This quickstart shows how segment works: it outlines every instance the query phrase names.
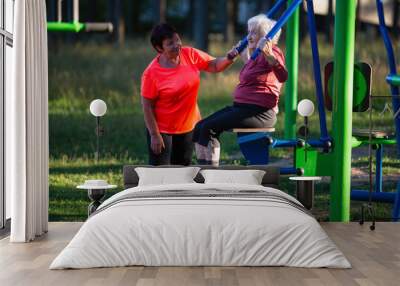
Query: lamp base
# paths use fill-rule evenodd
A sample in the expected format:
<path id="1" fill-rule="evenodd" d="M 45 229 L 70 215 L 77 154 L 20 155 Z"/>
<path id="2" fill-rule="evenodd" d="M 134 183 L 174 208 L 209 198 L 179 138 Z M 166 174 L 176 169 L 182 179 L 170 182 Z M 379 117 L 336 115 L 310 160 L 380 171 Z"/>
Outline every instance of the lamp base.
<path id="1" fill-rule="evenodd" d="M 297 185 L 296 190 L 296 194 L 297 198 L 304 206 L 306 208 L 309 210 L 312 209 L 314 200 L 314 181 L 312 180 L 301 180 L 297 181 L 296 180 Z"/>
<path id="2" fill-rule="evenodd" d="M 88 216 L 89 216 L 94 212 L 95 212 L 100 205 L 101 204 L 101 200 L 105 195 L 105 189 L 88 189 L 88 196 L 91 201 L 92 201 L 88 207 Z"/>

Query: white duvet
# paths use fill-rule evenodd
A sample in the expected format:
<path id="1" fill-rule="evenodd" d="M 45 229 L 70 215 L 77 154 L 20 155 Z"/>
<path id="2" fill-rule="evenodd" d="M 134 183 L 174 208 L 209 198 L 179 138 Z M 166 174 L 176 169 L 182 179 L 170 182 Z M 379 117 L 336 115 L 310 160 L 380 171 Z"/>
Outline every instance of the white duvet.
<path id="1" fill-rule="evenodd" d="M 125 190 L 106 200 L 99 208 L 99 212 L 88 219 L 72 240 L 50 265 L 50 269 L 106 267 L 135 265 L 156 266 L 281 266 L 349 268 L 350 264 L 342 253 L 330 239 L 315 219 L 298 208 L 278 200 L 249 197 L 194 197 L 146 198 L 118 201 L 122 198 L 148 191 L 183 190 L 205 192 L 209 189 L 220 191 L 233 191 L 254 190 L 263 191 L 281 196 L 294 203 L 299 204 L 295 199 L 279 190 L 260 186 L 231 184 L 189 184 L 137 187 Z"/>

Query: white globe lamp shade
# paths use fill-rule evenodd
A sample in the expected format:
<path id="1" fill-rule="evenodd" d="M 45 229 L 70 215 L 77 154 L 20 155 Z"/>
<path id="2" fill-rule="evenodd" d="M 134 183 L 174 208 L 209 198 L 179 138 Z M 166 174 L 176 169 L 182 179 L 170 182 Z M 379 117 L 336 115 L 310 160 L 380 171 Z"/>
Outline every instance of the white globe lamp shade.
<path id="1" fill-rule="evenodd" d="M 301 116 L 305 117 L 308 117 L 312 115 L 314 111 L 314 105 L 312 101 L 308 99 L 304 99 L 300 101 L 297 107 L 298 112 Z"/>
<path id="2" fill-rule="evenodd" d="M 97 99 L 96 99 L 92 101 L 90 105 L 90 110 L 91 114 L 97 117 L 101 117 L 102 116 L 106 113 L 107 109 L 107 105 L 106 104 L 103 100 Z"/>

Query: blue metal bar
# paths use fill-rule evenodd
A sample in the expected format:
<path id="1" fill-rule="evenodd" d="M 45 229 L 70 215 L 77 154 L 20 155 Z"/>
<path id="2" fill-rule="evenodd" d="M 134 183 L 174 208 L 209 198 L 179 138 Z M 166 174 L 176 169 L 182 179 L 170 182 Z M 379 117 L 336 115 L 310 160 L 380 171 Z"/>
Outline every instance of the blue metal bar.
<path id="1" fill-rule="evenodd" d="M 297 143 L 297 139 L 275 139 L 269 136 L 269 133 L 263 132 L 257 132 L 255 133 L 251 133 L 247 135 L 241 136 L 237 138 L 237 142 L 240 144 L 265 138 L 269 137 L 273 139 L 273 141 L 271 145 L 272 148 L 287 147 L 296 147 Z"/>
<path id="2" fill-rule="evenodd" d="M 254 132 L 256 133 L 251 133 L 247 135 L 241 136 L 237 138 L 237 143 L 242 144 L 247 142 L 254 141 L 260 139 L 269 137 L 272 138 L 273 141 L 271 145 L 272 148 L 296 147 L 297 145 L 298 140 L 296 139 L 278 139 L 270 137 L 270 136 L 269 133 L 263 132 Z M 311 139 L 306 141 L 306 145 L 307 144 L 312 147 L 318 148 L 322 148 L 326 147 L 325 142 L 327 141 L 320 139 Z"/>
<path id="3" fill-rule="evenodd" d="M 283 175 L 288 175 L 297 174 L 297 169 L 294 167 L 281 167 L 280 170 L 280 174 Z"/>
<path id="4" fill-rule="evenodd" d="M 394 203 L 396 198 L 397 193 L 395 192 L 379 192 L 381 193 L 372 192 L 371 195 L 372 201 L 382 202 L 387 203 Z M 352 190 L 351 193 L 351 198 L 352 200 L 361 201 L 368 201 L 369 199 L 369 192 L 365 190 Z"/>
<path id="5" fill-rule="evenodd" d="M 393 221 L 398 221 L 400 217 L 400 180 L 397 185 L 397 196 L 396 196 L 392 212 Z"/>
<path id="6" fill-rule="evenodd" d="M 379 28 L 383 38 L 388 57 L 388 62 L 391 74 L 397 74 L 396 70 L 396 66 L 393 47 L 386 27 L 385 20 L 383 5 L 382 0 L 376 0 L 377 9 L 379 21 Z"/>
<path id="7" fill-rule="evenodd" d="M 277 22 L 274 26 L 267 34 L 265 37 L 267 40 L 271 40 L 283 25 L 287 22 L 290 17 L 302 2 L 302 0 L 294 0 L 289 6 L 287 10 L 283 13 Z M 261 51 L 258 47 L 253 53 L 251 56 L 251 59 L 254 60 L 257 58 Z"/>
<path id="8" fill-rule="evenodd" d="M 387 83 L 389 83 L 391 85 L 396 86 L 396 87 L 400 85 L 400 75 L 390 74 L 388 75 L 387 75 L 386 79 Z"/>
<path id="9" fill-rule="evenodd" d="M 311 140 L 307 140 L 306 143 L 308 145 L 315 148 L 324 148 L 325 146 L 325 141 L 324 141 L 320 139 L 309 139 Z"/>
<path id="10" fill-rule="evenodd" d="M 330 139 L 328 134 L 326 122 L 325 108 L 324 103 L 323 92 L 320 63 L 318 45 L 316 27 L 315 20 L 315 16 L 313 6 L 313 0 L 307 0 L 307 11 L 308 25 L 311 43 L 312 52 L 313 60 L 313 67 L 315 83 L 316 92 L 316 96 L 318 103 L 318 108 L 320 125 L 321 139 L 326 140 Z"/>
<path id="11" fill-rule="evenodd" d="M 280 148 L 287 147 L 296 147 L 297 145 L 297 140 L 295 139 L 273 139 L 273 143 L 271 145 L 272 148 L 277 148 L 282 147 Z"/>
<path id="12" fill-rule="evenodd" d="M 385 22 L 384 10 L 382 0 L 376 0 L 377 9 L 379 21 L 379 28 L 383 38 L 388 58 L 389 70 L 391 75 L 397 75 L 395 58 L 393 48 L 387 29 Z M 393 120 L 395 120 L 396 130 L 396 135 L 398 155 L 400 156 L 400 116 L 398 116 Z M 400 99 L 393 96 L 392 99 L 393 109 L 395 113 L 400 107 Z M 391 84 L 390 87 L 392 95 L 399 95 L 400 91 L 399 87 L 395 86 Z"/>
<path id="13" fill-rule="evenodd" d="M 376 151 L 376 165 L 375 184 L 375 192 L 382 192 L 382 168 L 383 150 L 383 145 L 378 145 L 378 149 Z"/>
<path id="14" fill-rule="evenodd" d="M 240 144 L 247 143 L 245 142 L 253 141 L 264 138 L 269 137 L 269 133 L 263 132 L 254 132 L 249 134 L 238 136 L 237 141 Z"/>
<path id="15" fill-rule="evenodd" d="M 288 1 L 286 0 L 278 0 L 271 9 L 265 13 L 268 18 L 270 18 Z M 244 36 L 240 42 L 241 44 L 235 49 L 237 50 L 239 54 L 246 48 L 248 44 L 248 39 L 246 34 L 245 38 Z"/>

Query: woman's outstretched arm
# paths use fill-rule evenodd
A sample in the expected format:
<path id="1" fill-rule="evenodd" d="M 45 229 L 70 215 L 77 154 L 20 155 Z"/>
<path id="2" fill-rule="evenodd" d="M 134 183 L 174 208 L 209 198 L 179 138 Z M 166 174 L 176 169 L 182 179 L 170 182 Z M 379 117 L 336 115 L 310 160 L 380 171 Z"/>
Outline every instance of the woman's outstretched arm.
<path id="1" fill-rule="evenodd" d="M 227 56 L 223 57 L 219 57 L 209 62 L 208 66 L 205 71 L 213 73 L 215 73 L 223 71 L 231 65 L 234 61 L 233 59 L 231 60 Z"/>

